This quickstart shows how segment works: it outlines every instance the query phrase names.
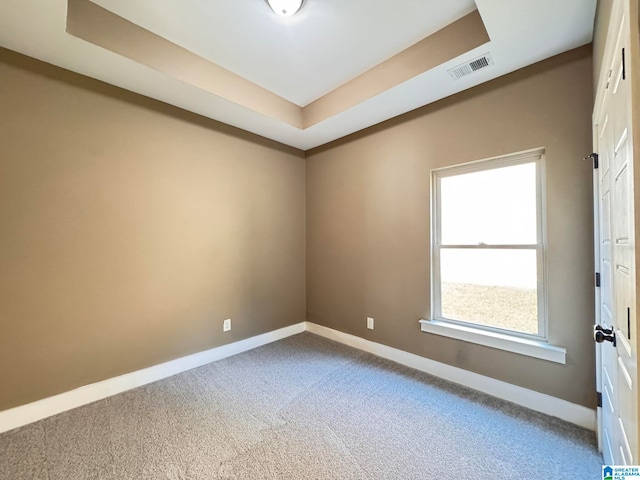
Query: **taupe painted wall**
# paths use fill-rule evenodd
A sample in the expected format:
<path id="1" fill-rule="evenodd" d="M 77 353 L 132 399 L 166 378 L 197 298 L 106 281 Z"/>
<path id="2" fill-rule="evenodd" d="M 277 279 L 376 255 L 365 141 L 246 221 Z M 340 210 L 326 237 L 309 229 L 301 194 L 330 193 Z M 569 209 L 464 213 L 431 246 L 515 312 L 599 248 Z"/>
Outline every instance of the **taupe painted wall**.
<path id="1" fill-rule="evenodd" d="M 305 168 L 304 153 L 5 50 L 0 49 L 0 364 L 0 411 L 87 384 L 305 320 Z M 222 320 L 232 317 L 233 331 L 222 335 Z"/>
<path id="2" fill-rule="evenodd" d="M 595 405 L 595 359 L 591 332 L 594 319 L 592 213 L 592 169 L 582 158 L 591 151 L 592 67 L 590 45 L 550 59 L 312 151 L 307 154 L 307 317 L 310 321 L 472 371 L 590 407 Z M 548 299 L 549 337 L 552 343 L 567 347 L 566 366 L 421 332 L 417 321 L 430 315 L 429 217 L 430 169 L 539 147 L 546 148 Z M 364 328 L 367 315 L 376 318 L 374 331 Z"/>
<path id="3" fill-rule="evenodd" d="M 305 166 L 302 152 L 31 59 L 0 49 L 0 308 L 0 385 L 0 410 L 208 348 L 305 320 Z M 591 215 L 591 170 L 580 160 L 591 147 L 591 60 L 589 47 L 583 47 L 426 107 L 308 153 L 306 178 L 307 266 L 307 312 L 308 320 L 591 407 L 594 403 L 594 360 L 590 329 L 593 321 Z M 421 333 L 417 321 L 429 316 L 429 169 L 536 147 L 547 148 L 550 340 L 569 349 L 566 366 Z M 233 331 L 221 334 L 221 321 L 233 317 Z M 365 316 L 376 317 L 375 331 L 365 329 Z"/>

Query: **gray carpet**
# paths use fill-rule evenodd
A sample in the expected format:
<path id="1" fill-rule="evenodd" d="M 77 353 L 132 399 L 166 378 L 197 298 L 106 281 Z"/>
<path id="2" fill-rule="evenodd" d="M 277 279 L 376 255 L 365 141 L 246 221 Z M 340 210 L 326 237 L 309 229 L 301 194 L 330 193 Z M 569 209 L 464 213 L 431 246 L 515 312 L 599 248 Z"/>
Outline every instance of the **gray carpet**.
<path id="1" fill-rule="evenodd" d="M 594 434 L 561 421 L 483 395 L 310 334 L 304 333 L 0 435 L 0 480 L 36 479 L 51 480 L 97 479 L 112 480 L 144 479 L 189 480 L 216 479 L 234 480 L 291 479 L 488 479 L 531 480 L 556 478 L 582 480 L 601 478 L 601 457 L 596 450 Z"/>

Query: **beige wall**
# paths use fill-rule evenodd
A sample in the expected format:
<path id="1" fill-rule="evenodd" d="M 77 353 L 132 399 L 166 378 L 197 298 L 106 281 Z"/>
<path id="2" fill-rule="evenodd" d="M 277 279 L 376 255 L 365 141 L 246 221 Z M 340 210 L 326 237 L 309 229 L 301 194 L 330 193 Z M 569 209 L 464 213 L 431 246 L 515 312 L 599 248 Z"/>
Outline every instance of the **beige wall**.
<path id="1" fill-rule="evenodd" d="M 0 49 L 0 306 L 0 410 L 202 350 L 305 320 L 305 166 L 303 153 L 177 109 Z M 222 335 L 222 320 L 232 317 L 233 331 Z"/>
<path id="2" fill-rule="evenodd" d="M 0 384 L 12 387 L 0 389 L 0 410 L 208 348 L 305 320 L 305 166 L 302 152 L 107 85 L 0 49 L 0 265 Z M 591 59 L 589 47 L 585 46 L 307 153 L 306 177 L 307 267 L 307 320 L 591 407 L 594 403 L 594 357 L 590 330 L 593 323 L 591 201 L 591 169 L 580 159 L 591 150 Z M 550 340 L 568 348 L 567 365 L 560 365 L 419 332 L 418 319 L 429 316 L 429 173 L 432 168 L 538 147 L 547 148 L 547 177 Z M 221 321 L 233 317 L 233 331 L 221 334 Z M 376 317 L 376 330 L 365 329 L 365 316 Z"/>
<path id="3" fill-rule="evenodd" d="M 592 66 L 590 45 L 550 59 L 312 151 L 307 155 L 307 317 L 310 321 L 472 371 L 590 407 L 595 405 L 594 344 L 590 334 L 594 322 L 592 212 L 592 168 L 582 158 L 591 151 Z M 566 366 L 421 332 L 417 321 L 430 315 L 429 219 L 430 169 L 539 147 L 546 148 L 548 300 L 549 336 L 552 343 L 567 347 Z M 367 315 L 376 318 L 375 331 L 364 328 Z"/>

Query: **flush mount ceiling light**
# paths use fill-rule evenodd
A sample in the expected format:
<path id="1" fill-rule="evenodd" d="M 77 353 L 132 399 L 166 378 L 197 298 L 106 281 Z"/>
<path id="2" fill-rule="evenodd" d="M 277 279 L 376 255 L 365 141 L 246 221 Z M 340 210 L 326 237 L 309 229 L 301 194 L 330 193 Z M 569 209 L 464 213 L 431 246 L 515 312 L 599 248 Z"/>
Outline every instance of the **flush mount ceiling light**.
<path id="1" fill-rule="evenodd" d="M 303 0 L 267 0 L 267 2 L 271 8 L 277 15 L 285 17 L 293 16 L 302 6 Z"/>

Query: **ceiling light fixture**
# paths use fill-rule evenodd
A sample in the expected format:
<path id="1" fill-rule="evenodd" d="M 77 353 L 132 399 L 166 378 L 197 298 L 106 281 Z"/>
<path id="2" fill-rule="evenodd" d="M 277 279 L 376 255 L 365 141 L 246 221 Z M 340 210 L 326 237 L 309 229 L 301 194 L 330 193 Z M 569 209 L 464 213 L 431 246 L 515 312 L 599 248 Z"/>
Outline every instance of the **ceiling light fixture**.
<path id="1" fill-rule="evenodd" d="M 268 4 L 275 13 L 280 16 L 287 17 L 293 16 L 302 6 L 303 0 L 267 0 Z"/>

